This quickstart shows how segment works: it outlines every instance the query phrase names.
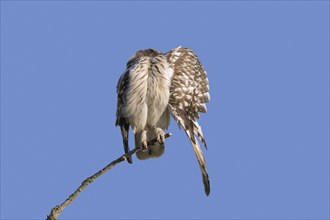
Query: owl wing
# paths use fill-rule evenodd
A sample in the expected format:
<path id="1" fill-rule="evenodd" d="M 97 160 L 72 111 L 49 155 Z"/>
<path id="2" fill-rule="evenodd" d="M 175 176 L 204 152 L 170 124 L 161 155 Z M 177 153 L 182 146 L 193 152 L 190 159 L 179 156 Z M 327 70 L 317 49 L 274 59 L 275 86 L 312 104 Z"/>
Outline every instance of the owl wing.
<path id="1" fill-rule="evenodd" d="M 171 83 L 169 103 L 168 107 L 173 117 L 177 122 L 179 126 L 183 127 L 191 143 L 202 173 L 204 187 L 206 195 L 209 195 L 210 191 L 210 184 L 205 162 L 199 143 L 196 138 L 196 136 L 200 139 L 203 144 L 207 148 L 206 142 L 203 135 L 202 130 L 197 121 L 200 117 L 199 113 L 207 111 L 205 103 L 210 100 L 208 79 L 205 71 L 196 54 L 192 50 L 187 48 L 177 47 L 166 53 L 167 60 L 174 70 L 174 72 Z"/>
<path id="2" fill-rule="evenodd" d="M 125 153 L 129 153 L 128 138 L 129 128 L 130 124 L 127 117 L 131 117 L 136 115 L 135 107 L 140 106 L 136 103 L 142 103 L 141 97 L 143 98 L 146 91 L 145 83 L 147 75 L 147 71 L 145 71 L 147 67 L 148 58 L 143 56 L 139 57 L 134 57 L 129 60 L 125 72 L 121 76 L 118 82 L 117 87 L 117 103 L 116 122 L 116 126 L 120 126 L 123 140 L 124 149 Z M 132 158 L 128 158 L 127 161 L 132 164 Z M 133 122 L 137 122 L 134 119 Z"/>
<path id="3" fill-rule="evenodd" d="M 126 70 L 121 76 L 117 84 L 117 102 L 116 121 L 116 126 L 120 126 L 123 142 L 124 149 L 125 153 L 129 152 L 128 138 L 129 130 L 129 124 L 122 114 L 122 110 L 124 102 L 124 94 L 128 87 L 129 80 L 128 79 L 129 70 Z M 130 157 L 128 158 L 127 159 L 128 163 L 132 163 L 132 158 Z"/>

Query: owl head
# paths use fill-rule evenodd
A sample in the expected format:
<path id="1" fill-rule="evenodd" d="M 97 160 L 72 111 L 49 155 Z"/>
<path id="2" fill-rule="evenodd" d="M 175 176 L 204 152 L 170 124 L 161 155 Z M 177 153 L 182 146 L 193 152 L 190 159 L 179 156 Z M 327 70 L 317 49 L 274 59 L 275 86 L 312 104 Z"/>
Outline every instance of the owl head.
<path id="1" fill-rule="evenodd" d="M 145 50 L 140 50 L 135 53 L 129 60 L 127 63 L 127 68 L 131 66 L 133 62 L 137 60 L 135 59 L 145 56 L 147 56 L 152 58 L 153 57 L 163 54 L 162 52 L 154 49 L 143 49 Z"/>

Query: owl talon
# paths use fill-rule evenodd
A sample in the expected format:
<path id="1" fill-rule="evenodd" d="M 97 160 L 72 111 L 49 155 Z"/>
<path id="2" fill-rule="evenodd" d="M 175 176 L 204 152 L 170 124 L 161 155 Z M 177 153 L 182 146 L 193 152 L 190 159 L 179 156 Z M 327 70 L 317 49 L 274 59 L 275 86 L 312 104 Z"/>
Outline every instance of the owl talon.
<path id="1" fill-rule="evenodd" d="M 160 145 L 164 144 L 165 139 L 165 135 L 163 134 L 159 134 L 157 140 L 159 143 L 160 144 L 162 144 Z"/>
<path id="2" fill-rule="evenodd" d="M 162 129 L 157 129 L 157 140 L 159 144 L 163 145 L 165 140 L 165 134 Z"/>
<path id="3" fill-rule="evenodd" d="M 142 141 L 141 148 L 142 151 L 145 152 L 148 150 L 147 141 Z"/>

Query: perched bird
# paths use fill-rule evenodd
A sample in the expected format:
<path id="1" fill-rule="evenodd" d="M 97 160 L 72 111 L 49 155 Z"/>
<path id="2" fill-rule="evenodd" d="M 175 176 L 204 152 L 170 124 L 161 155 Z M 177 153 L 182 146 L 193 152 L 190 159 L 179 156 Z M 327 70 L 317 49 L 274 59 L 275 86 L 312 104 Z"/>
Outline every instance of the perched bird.
<path id="1" fill-rule="evenodd" d="M 207 196 L 210 192 L 210 184 L 205 162 L 199 143 L 196 138 L 196 135 L 207 149 L 206 142 L 203 135 L 202 130 L 197 121 L 200 117 L 199 112 L 203 113 L 207 111 L 205 103 L 210 100 L 208 79 L 205 71 L 196 54 L 190 49 L 179 46 L 166 53 L 153 49 L 140 50 L 133 55 L 127 63 L 126 69 L 119 79 L 117 86 L 117 91 L 118 97 L 117 102 L 116 125 L 120 126 L 122 135 L 125 153 L 129 152 L 128 139 L 129 127 L 131 127 L 135 136 L 135 148 L 142 148 L 136 154 L 138 158 L 143 160 L 149 158 L 161 156 L 164 152 L 164 130 L 168 129 L 170 122 L 170 114 L 175 120 L 179 126 L 183 127 L 191 143 L 202 173 L 204 188 Z M 148 141 L 156 139 L 157 142 L 148 146 Z M 128 162 L 132 164 L 132 158 L 128 158 Z"/>

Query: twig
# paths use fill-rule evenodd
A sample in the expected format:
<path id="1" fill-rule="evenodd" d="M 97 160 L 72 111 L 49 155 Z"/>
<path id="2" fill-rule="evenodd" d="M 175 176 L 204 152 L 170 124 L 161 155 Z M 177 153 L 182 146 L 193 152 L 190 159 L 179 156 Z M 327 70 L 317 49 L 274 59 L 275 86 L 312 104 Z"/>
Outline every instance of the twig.
<path id="1" fill-rule="evenodd" d="M 123 155 L 117 159 L 113 161 L 93 175 L 84 180 L 81 184 L 75 191 L 75 192 L 70 195 L 62 204 L 56 206 L 51 210 L 50 215 L 47 216 L 46 220 L 56 220 L 59 215 L 76 197 L 91 183 L 97 178 L 112 168 L 119 163 L 125 160 L 129 157 L 136 153 L 136 152 L 141 149 L 137 148 L 134 148 L 134 149 Z M 148 141 L 148 145 L 151 145 L 157 141 L 158 140 L 154 139 L 149 142 Z M 173 135 L 170 133 L 165 133 L 165 139 Z"/>

